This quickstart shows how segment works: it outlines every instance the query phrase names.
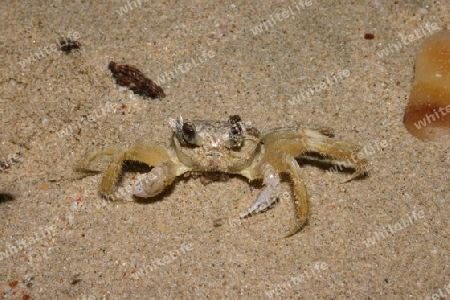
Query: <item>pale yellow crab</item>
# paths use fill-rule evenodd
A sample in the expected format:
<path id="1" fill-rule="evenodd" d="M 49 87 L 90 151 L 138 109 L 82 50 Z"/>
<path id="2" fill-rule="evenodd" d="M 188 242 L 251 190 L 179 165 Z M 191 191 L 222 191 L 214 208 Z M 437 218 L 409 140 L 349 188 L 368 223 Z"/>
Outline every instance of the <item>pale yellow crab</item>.
<path id="1" fill-rule="evenodd" d="M 306 189 L 302 179 L 297 157 L 314 153 L 332 162 L 345 161 L 346 166 L 355 170 L 348 181 L 366 173 L 368 161 L 360 154 L 361 148 L 354 144 L 333 140 L 329 129 L 321 128 L 280 128 L 262 134 L 255 128 L 243 122 L 240 116 L 234 114 L 226 121 L 211 121 L 201 120 L 187 121 L 170 119 L 169 123 L 173 131 L 173 135 L 168 146 L 159 145 L 154 143 L 137 143 L 129 145 L 113 145 L 86 154 L 75 166 L 76 171 L 89 172 L 88 166 L 99 156 L 111 156 L 112 158 L 103 176 L 100 190 L 103 195 L 112 200 L 124 198 L 116 190 L 124 161 L 136 161 L 144 163 L 153 168 L 143 179 L 136 184 L 131 192 L 134 197 L 152 197 L 159 194 L 179 176 L 187 172 L 222 172 L 241 175 L 251 180 L 262 179 L 264 186 L 256 201 L 242 217 L 261 212 L 274 204 L 281 195 L 281 189 L 279 173 L 288 171 L 292 179 L 294 192 L 294 204 L 296 208 L 296 223 L 288 236 L 295 234 L 305 225 L 308 215 L 308 198 Z"/>

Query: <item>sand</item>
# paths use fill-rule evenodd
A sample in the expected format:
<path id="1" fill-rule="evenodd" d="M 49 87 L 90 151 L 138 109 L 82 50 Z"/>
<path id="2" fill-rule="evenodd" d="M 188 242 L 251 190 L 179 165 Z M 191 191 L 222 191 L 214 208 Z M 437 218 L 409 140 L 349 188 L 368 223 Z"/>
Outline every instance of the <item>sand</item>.
<path id="1" fill-rule="evenodd" d="M 425 299 L 450 298 L 449 219 L 449 145 L 421 142 L 409 134 L 401 122 L 412 84 L 415 58 L 429 23 L 447 30 L 449 4 L 444 1 L 408 1 L 358 1 L 329 4 L 325 1 L 252 2 L 226 1 L 219 4 L 191 0 L 174 4 L 137 0 L 131 1 L 4 1 L 1 7 L 0 68 L 0 158 L 3 170 L 0 174 L 0 286 L 4 299 Z M 101 174 L 81 178 L 71 170 L 75 161 L 96 147 L 142 140 L 163 143 L 170 137 L 169 118 L 204 119 L 224 119 L 236 113 L 262 131 L 299 124 L 334 128 L 336 138 L 363 146 L 370 161 L 369 175 L 343 184 L 349 172 L 329 172 L 332 165 L 318 165 L 301 161 L 302 173 L 311 200 L 309 223 L 301 232 L 289 238 L 282 238 L 294 225 L 293 201 L 280 200 L 274 208 L 244 220 L 238 218 L 257 198 L 261 185 L 233 175 L 206 184 L 202 177 L 181 178 L 162 195 L 146 203 L 104 201 L 98 192 Z M 117 86 L 107 66 L 110 61 L 133 65 L 162 86 L 167 97 L 160 100 L 145 99 Z M 82 48 L 66 55 L 58 50 L 58 40 L 64 36 L 81 42 Z M 127 172 L 123 180 L 133 180 L 134 172 Z M 94 166 L 103 169 L 108 162 L 104 160 Z M 288 176 L 282 188 L 289 192 Z M 366 33 L 374 34 L 374 39 L 364 39 Z M 403 38 L 414 34 L 412 41 Z"/>

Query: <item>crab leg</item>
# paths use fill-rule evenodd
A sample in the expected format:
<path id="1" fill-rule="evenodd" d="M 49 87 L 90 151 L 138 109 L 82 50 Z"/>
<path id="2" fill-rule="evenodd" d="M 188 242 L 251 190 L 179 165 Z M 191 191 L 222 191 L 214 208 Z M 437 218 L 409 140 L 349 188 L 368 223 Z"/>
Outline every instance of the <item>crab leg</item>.
<path id="1" fill-rule="evenodd" d="M 120 146 L 121 145 L 113 145 L 111 146 L 110 146 L 95 150 L 86 154 L 83 158 L 76 163 L 73 168 L 76 172 L 92 172 L 88 168 L 89 164 L 97 158 L 97 157 L 102 156 L 112 156 Z"/>
<path id="2" fill-rule="evenodd" d="M 301 177 L 301 173 L 300 168 L 295 158 L 287 153 L 283 152 L 278 152 L 276 153 L 272 153 L 265 158 L 265 161 L 269 162 L 277 171 L 279 173 L 283 172 L 289 169 L 291 178 L 292 178 L 294 187 L 294 204 L 296 207 L 296 223 L 294 227 L 291 231 L 286 237 L 292 236 L 293 235 L 303 228 L 306 223 L 308 217 L 309 205 L 308 196 L 307 192 L 306 187 Z"/>
<path id="3" fill-rule="evenodd" d="M 345 161 L 345 165 L 354 168 L 355 172 L 345 181 L 349 181 L 358 177 L 366 173 L 368 162 L 366 158 L 364 158 L 360 147 L 354 144 L 334 140 L 328 136 L 332 136 L 332 131 L 326 128 L 305 129 L 300 126 L 297 130 L 291 129 L 280 129 L 273 132 L 269 133 L 262 137 L 262 141 L 265 143 L 267 152 L 276 152 L 280 149 L 294 157 L 301 155 L 307 152 L 315 152 L 326 157 L 330 163 L 341 164 Z"/>
<path id="4" fill-rule="evenodd" d="M 329 157 L 338 161 L 344 162 L 355 169 L 355 171 L 346 181 L 352 180 L 366 173 L 368 163 L 367 159 L 362 156 L 361 147 L 350 143 L 333 140 L 323 135 L 316 131 L 305 129 L 302 130 L 302 132 L 306 138 L 307 150 L 316 152 Z"/>
<path id="5" fill-rule="evenodd" d="M 114 192 L 114 188 L 117 182 L 122 169 L 123 161 L 126 160 L 130 160 L 142 162 L 150 166 L 157 166 L 163 162 L 171 159 L 170 155 L 164 147 L 154 144 L 148 144 L 138 143 L 130 146 L 124 145 L 116 145 L 103 148 L 89 153 L 75 165 L 75 171 L 85 171 L 91 162 L 100 156 L 112 156 L 112 160 L 103 175 L 100 190 L 102 195 L 111 200 L 117 200 L 121 197 Z M 154 188 L 154 195 L 159 190 L 172 182 L 174 179 L 170 180 L 171 175 L 172 166 L 167 163 L 158 167 L 156 171 L 149 173 L 149 177 L 156 176 L 162 171 L 163 173 L 169 170 L 166 176 L 161 177 L 162 181 L 158 176 L 159 183 L 153 184 Z M 135 189 L 137 197 L 138 196 L 143 193 L 139 184 Z M 144 191 L 151 191 L 152 188 L 146 186 Z M 143 181 L 148 182 L 148 180 Z"/>

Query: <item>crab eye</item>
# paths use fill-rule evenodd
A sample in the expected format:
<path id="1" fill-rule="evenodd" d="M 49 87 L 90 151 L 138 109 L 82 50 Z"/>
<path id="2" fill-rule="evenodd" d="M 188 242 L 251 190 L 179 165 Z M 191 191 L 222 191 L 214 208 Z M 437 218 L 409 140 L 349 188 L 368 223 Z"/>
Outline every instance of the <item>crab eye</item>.
<path id="1" fill-rule="evenodd" d="M 229 117 L 229 123 L 232 124 L 236 124 L 242 121 L 241 117 L 239 116 L 241 115 L 232 115 L 230 116 Z"/>
<path id="2" fill-rule="evenodd" d="M 196 132 L 195 125 L 191 122 L 187 122 L 183 124 L 182 131 L 183 138 L 186 143 L 191 144 L 196 144 Z"/>
<path id="3" fill-rule="evenodd" d="M 228 147 L 231 148 L 237 148 L 242 146 L 244 141 L 243 133 L 244 129 L 240 115 L 230 115 L 228 121 L 230 125 L 231 123 L 231 128 L 229 134 Z"/>
<path id="4" fill-rule="evenodd" d="M 241 134 L 241 130 L 240 127 L 239 127 L 235 125 L 235 127 L 234 125 L 231 129 L 231 137 L 237 136 Z"/>
<path id="5" fill-rule="evenodd" d="M 233 124 L 230 130 L 229 135 L 230 148 L 241 147 L 244 141 L 244 139 L 242 133 L 243 129 L 241 125 L 242 124 Z"/>

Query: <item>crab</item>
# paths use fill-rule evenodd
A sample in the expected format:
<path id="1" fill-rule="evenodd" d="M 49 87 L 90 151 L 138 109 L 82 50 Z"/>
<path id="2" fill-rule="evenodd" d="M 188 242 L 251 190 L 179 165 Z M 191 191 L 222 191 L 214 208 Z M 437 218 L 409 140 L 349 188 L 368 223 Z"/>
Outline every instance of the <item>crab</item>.
<path id="1" fill-rule="evenodd" d="M 301 171 L 297 158 L 314 154 L 319 159 L 324 159 L 332 163 L 343 161 L 354 171 L 346 182 L 366 174 L 368 162 L 358 145 L 335 140 L 331 131 L 326 128 L 305 128 L 301 126 L 275 129 L 262 134 L 249 123 L 244 123 L 239 115 L 233 115 L 222 121 L 200 120 L 184 121 L 181 115 L 178 120 L 170 119 L 169 124 L 174 134 L 167 145 L 142 142 L 124 145 L 112 145 L 87 153 L 74 167 L 77 172 L 93 172 L 88 166 L 100 156 L 111 156 L 111 160 L 103 175 L 99 192 L 109 200 L 123 200 L 124 192 L 119 192 L 118 185 L 124 161 L 137 161 L 152 167 L 128 192 L 131 199 L 153 197 L 161 193 L 167 186 L 171 185 L 177 176 L 201 172 L 221 172 L 241 175 L 251 180 L 262 180 L 263 186 L 254 204 L 244 213 L 239 216 L 245 218 L 264 211 L 273 205 L 282 195 L 280 173 L 288 171 L 292 179 L 294 200 L 296 222 L 287 236 L 292 236 L 304 227 L 308 218 L 309 204 L 307 191 L 301 176 Z"/>

